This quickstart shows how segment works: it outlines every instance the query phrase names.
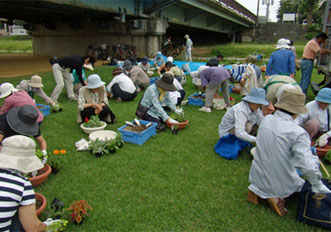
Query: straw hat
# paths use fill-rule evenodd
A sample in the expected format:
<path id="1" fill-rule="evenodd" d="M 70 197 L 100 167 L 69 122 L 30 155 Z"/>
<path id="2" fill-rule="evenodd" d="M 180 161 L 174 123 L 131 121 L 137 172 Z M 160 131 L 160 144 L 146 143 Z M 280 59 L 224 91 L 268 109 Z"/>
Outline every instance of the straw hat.
<path id="1" fill-rule="evenodd" d="M 45 86 L 42 83 L 42 78 L 38 75 L 33 75 L 29 81 L 28 85 L 34 88 L 41 88 Z"/>
<path id="2" fill-rule="evenodd" d="M 305 105 L 306 96 L 299 90 L 295 88 L 296 89 L 288 89 L 284 90 L 279 100 L 275 105 L 275 107 L 286 110 L 287 111 L 296 115 L 301 114 L 307 113 L 307 109 Z"/>
<path id="3" fill-rule="evenodd" d="M 25 105 L 21 107 L 15 107 L 10 110 L 7 114 L 6 118 L 9 126 L 13 130 L 18 133 L 23 135 L 34 136 L 38 134 L 38 125 L 37 120 L 39 116 L 38 110 L 34 106 L 30 105 Z"/>
<path id="4" fill-rule="evenodd" d="M 173 85 L 174 77 L 172 72 L 168 71 L 164 73 L 161 79 L 156 80 L 155 83 L 157 86 L 167 91 L 175 91 L 177 90 L 175 86 Z"/>
<path id="5" fill-rule="evenodd" d="M 100 76 L 97 74 L 93 74 L 89 76 L 87 80 L 88 83 L 87 86 L 88 89 L 95 89 L 100 87 L 104 85 L 106 83 L 102 81 L 101 82 Z"/>
<path id="6" fill-rule="evenodd" d="M 93 65 L 91 63 L 87 64 L 86 65 L 84 62 L 83 67 L 92 71 L 94 70 Z"/>
<path id="7" fill-rule="evenodd" d="M 264 89 L 260 88 L 253 88 L 250 93 L 246 96 L 241 99 L 243 100 L 252 103 L 264 105 L 269 105 L 269 103 L 265 98 L 266 94 Z"/>
<path id="8" fill-rule="evenodd" d="M 5 82 L 6 83 L 2 83 L 0 86 L 0 98 L 4 98 L 11 94 L 11 93 L 19 91 L 18 89 L 14 88 L 14 87 L 11 83 Z"/>
<path id="9" fill-rule="evenodd" d="M 290 46 L 288 44 L 288 40 L 283 38 L 282 38 L 278 40 L 276 47 L 276 49 L 282 49 L 280 48 L 290 49 Z"/>
<path id="10" fill-rule="evenodd" d="M 327 103 L 330 104 L 331 102 L 331 88 L 324 88 L 320 90 L 315 98 L 315 100 L 323 103 Z"/>
<path id="11" fill-rule="evenodd" d="M 28 137 L 21 135 L 15 135 L 10 137 L 6 138 L 2 141 L 2 148 L 0 152 L 1 159 L 0 160 L 0 168 L 12 169 L 20 171 L 24 173 L 27 173 L 41 169 L 44 166 L 40 160 L 35 154 L 36 150 L 36 146 L 34 140 Z"/>

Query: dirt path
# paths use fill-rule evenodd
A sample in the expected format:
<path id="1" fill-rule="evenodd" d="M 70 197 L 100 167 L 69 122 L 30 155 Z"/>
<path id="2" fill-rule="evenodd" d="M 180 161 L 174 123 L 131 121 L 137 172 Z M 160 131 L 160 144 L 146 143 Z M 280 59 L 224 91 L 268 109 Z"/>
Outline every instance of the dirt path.
<path id="1" fill-rule="evenodd" d="M 32 54 L 0 54 L 0 78 L 3 77 L 13 77 L 23 75 L 28 75 L 37 73 L 51 71 L 51 66 L 49 62 L 50 57 L 36 56 Z M 101 61 L 98 61 L 96 65 L 101 65 Z"/>

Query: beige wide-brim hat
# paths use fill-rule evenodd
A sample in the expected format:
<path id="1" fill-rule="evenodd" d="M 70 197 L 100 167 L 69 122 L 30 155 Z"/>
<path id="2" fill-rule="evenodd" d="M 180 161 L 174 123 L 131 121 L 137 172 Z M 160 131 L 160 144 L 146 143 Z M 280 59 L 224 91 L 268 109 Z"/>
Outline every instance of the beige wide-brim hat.
<path id="1" fill-rule="evenodd" d="M 304 114 L 308 111 L 305 105 L 306 96 L 299 90 L 295 88 L 296 89 L 285 89 L 281 95 L 279 100 L 275 105 L 277 108 L 285 110 L 289 112 L 297 115 L 300 114 Z"/>
<path id="2" fill-rule="evenodd" d="M 3 98 L 4 98 L 10 95 L 11 93 L 19 91 L 18 89 L 14 88 L 14 87 L 11 83 L 5 82 L 0 85 L 0 99 Z"/>
<path id="3" fill-rule="evenodd" d="M 41 88 L 45 86 L 42 83 L 42 78 L 38 75 L 33 75 L 30 80 L 28 84 L 30 84 L 28 85 L 34 88 Z"/>
<path id="4" fill-rule="evenodd" d="M 44 166 L 40 160 L 36 155 L 36 145 L 33 139 L 22 135 L 16 135 L 7 138 L 2 141 L 2 148 L 0 152 L 0 168 L 11 169 L 17 170 L 24 173 L 27 173 L 38 170 L 44 167 Z"/>

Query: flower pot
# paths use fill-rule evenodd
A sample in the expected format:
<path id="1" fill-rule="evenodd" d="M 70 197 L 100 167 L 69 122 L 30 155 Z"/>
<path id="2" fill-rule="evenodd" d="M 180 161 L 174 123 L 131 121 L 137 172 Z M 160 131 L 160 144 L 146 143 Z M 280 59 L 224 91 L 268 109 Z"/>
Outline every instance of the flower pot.
<path id="1" fill-rule="evenodd" d="M 322 147 L 320 147 L 316 146 L 315 149 L 316 147 L 316 151 L 317 155 L 321 158 L 324 158 L 326 154 L 331 148 L 331 146 L 330 145 L 326 145 Z M 313 146 L 315 143 L 316 142 L 312 142 L 311 145 Z"/>
<path id="2" fill-rule="evenodd" d="M 185 122 L 177 123 L 171 123 L 167 121 L 166 123 L 167 127 L 171 129 L 172 126 L 174 125 L 178 125 L 178 130 L 180 130 L 184 128 L 185 128 L 188 123 L 188 120 L 183 121 Z"/>
<path id="3" fill-rule="evenodd" d="M 80 126 L 83 131 L 87 134 L 91 134 L 93 132 L 97 131 L 104 130 L 104 129 L 107 125 L 107 123 L 103 121 L 100 121 L 103 125 L 99 127 L 97 127 L 89 128 L 84 126 L 84 124 L 83 122 Z"/>
<path id="4" fill-rule="evenodd" d="M 45 164 L 43 168 L 38 170 L 38 172 L 37 176 L 33 177 L 30 177 L 29 179 L 32 185 L 32 186 L 36 186 L 41 184 L 46 181 L 48 177 L 52 170 L 50 166 L 47 164 Z"/>
<path id="5" fill-rule="evenodd" d="M 36 204 L 36 212 L 38 217 L 41 214 L 45 208 L 47 204 L 47 200 L 46 199 L 42 194 L 36 193 L 35 192 Z"/>
<path id="6" fill-rule="evenodd" d="M 106 140 L 111 140 L 116 138 L 117 134 L 115 131 L 107 130 L 99 130 L 94 132 L 89 135 L 89 140 L 92 141 L 96 140 L 97 139 L 105 141 Z"/>

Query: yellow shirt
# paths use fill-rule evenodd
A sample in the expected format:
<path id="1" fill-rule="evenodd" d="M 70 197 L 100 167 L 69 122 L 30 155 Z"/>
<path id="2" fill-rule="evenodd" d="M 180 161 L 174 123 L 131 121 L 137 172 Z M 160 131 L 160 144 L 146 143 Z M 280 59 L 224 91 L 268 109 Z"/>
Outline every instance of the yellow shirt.
<path id="1" fill-rule="evenodd" d="M 321 49 L 320 45 L 319 44 L 316 40 L 317 39 L 313 39 L 309 41 L 304 48 L 303 54 L 303 58 L 305 59 L 309 59 L 314 60 L 316 58 L 317 54 Z"/>

